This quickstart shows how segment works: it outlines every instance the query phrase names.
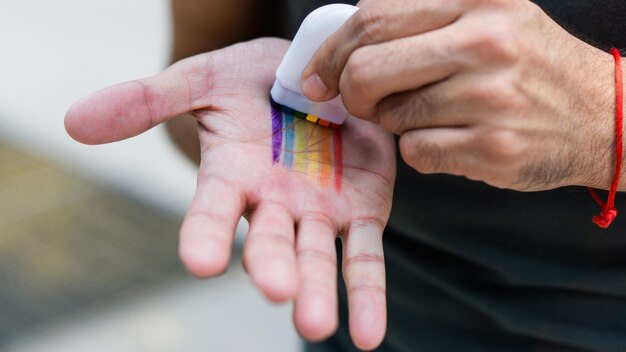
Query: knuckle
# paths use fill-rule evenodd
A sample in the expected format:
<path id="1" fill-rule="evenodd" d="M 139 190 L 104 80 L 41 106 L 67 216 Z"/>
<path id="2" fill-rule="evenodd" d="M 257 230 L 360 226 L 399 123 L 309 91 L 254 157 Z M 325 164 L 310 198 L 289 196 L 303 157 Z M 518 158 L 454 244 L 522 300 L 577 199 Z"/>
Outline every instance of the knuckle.
<path id="1" fill-rule="evenodd" d="M 343 73 L 340 79 L 340 90 L 345 103 L 348 110 L 357 116 L 364 117 L 370 113 L 366 108 L 367 104 L 363 103 L 369 101 L 373 98 L 375 87 L 372 73 L 373 67 L 376 67 L 376 57 L 370 53 L 367 48 L 358 48 L 349 58 Z"/>
<path id="2" fill-rule="evenodd" d="M 343 264 L 347 271 L 354 267 L 360 265 L 379 264 L 384 263 L 384 258 L 381 254 L 362 252 L 345 258 L 344 262 Z"/>
<path id="3" fill-rule="evenodd" d="M 375 234 L 382 234 L 386 225 L 386 221 L 380 217 L 374 216 L 369 216 L 367 217 L 360 217 L 352 220 L 350 227 L 350 231 L 356 231 L 361 233 L 365 232 L 369 232 Z"/>
<path id="4" fill-rule="evenodd" d="M 333 223 L 328 215 L 322 212 L 306 212 L 308 213 L 304 214 L 300 220 L 302 222 L 307 222 L 314 223 L 326 228 L 334 228 Z"/>
<path id="5" fill-rule="evenodd" d="M 433 98 L 428 92 L 422 92 L 418 93 L 410 93 L 398 94 L 390 97 L 381 102 L 379 116 L 381 125 L 387 130 L 397 134 L 401 134 L 410 129 L 416 125 L 416 119 L 420 120 L 421 124 L 428 125 L 428 121 L 432 118 L 434 109 L 433 102 Z"/>
<path id="6" fill-rule="evenodd" d="M 344 77 L 345 83 L 348 89 L 357 94 L 364 94 L 369 92 L 372 86 L 371 75 L 372 67 L 375 67 L 375 57 L 368 52 L 367 48 L 359 48 L 352 53 L 347 62 L 344 73 Z"/>
<path id="7" fill-rule="evenodd" d="M 384 32 L 386 25 L 386 17 L 385 12 L 382 6 L 365 6 L 356 12 L 353 16 L 354 25 L 358 38 L 358 43 L 365 44 L 377 43 L 384 40 Z"/>
<path id="8" fill-rule="evenodd" d="M 348 289 L 348 295 L 351 295 L 355 293 L 372 292 L 370 293 L 386 295 L 386 291 L 385 286 L 368 283 L 367 284 L 353 285 L 351 285 Z"/>
<path id="9" fill-rule="evenodd" d="M 417 170 L 421 172 L 421 168 L 418 170 L 419 165 L 418 150 L 417 142 L 413 136 L 404 134 L 400 137 L 399 144 L 400 153 L 403 160 L 409 165 Z"/>
<path id="10" fill-rule="evenodd" d="M 439 146 L 431 143 L 421 141 L 414 137 L 408 139 L 404 138 L 409 136 L 404 134 L 400 139 L 399 146 L 402 159 L 410 166 L 420 173 L 424 174 L 443 173 L 454 173 L 455 167 L 450 158 L 446 156 L 446 151 Z"/>
<path id="11" fill-rule="evenodd" d="M 293 238 L 285 234 L 280 232 L 270 231 L 266 232 L 257 233 L 256 236 L 250 236 L 250 239 L 254 240 L 256 238 L 264 242 L 270 242 L 274 245 L 280 245 L 291 249 L 294 243 Z"/>
<path id="12" fill-rule="evenodd" d="M 477 84 L 473 89 L 467 91 L 468 99 L 470 102 L 480 106 L 484 106 L 488 111 L 495 112 L 500 112 L 514 110 L 520 105 L 520 96 L 516 91 L 513 84 L 504 79 L 500 79 L 496 80 L 490 80 L 487 82 L 481 84 Z"/>
<path id="13" fill-rule="evenodd" d="M 331 52 L 324 46 L 322 46 L 321 50 L 315 54 L 313 59 L 309 65 L 319 72 L 320 76 L 327 78 L 339 77 L 340 72 L 340 68 L 339 63 L 335 56 L 336 52 Z M 327 79 L 323 81 L 326 84 L 330 84 L 335 81 L 332 79 Z"/>
<path id="14" fill-rule="evenodd" d="M 377 115 L 380 125 L 385 129 L 393 133 L 400 134 L 400 128 L 401 122 L 398 122 L 407 114 L 407 110 L 406 104 L 399 101 L 396 96 L 386 98 L 386 99 L 381 102 L 377 108 Z"/>
<path id="15" fill-rule="evenodd" d="M 435 97 L 430 92 L 424 91 L 417 94 L 413 95 L 411 101 L 410 108 L 411 106 L 411 111 L 404 115 L 409 117 L 411 114 L 421 119 L 426 123 L 434 117 L 434 112 L 435 108 L 434 105 Z"/>
<path id="16" fill-rule="evenodd" d="M 333 252 L 329 252 L 314 248 L 308 248 L 304 249 L 300 249 L 297 251 L 297 255 L 300 261 L 307 263 L 313 263 L 317 265 L 320 263 L 328 264 L 334 269 L 336 265 L 336 258 Z"/>
<path id="17" fill-rule="evenodd" d="M 194 221 L 192 222 L 202 223 L 206 226 L 207 225 L 214 227 L 219 224 L 221 226 L 227 225 L 231 222 L 230 217 L 223 214 L 215 213 L 209 213 L 201 212 L 195 211 L 197 212 L 191 212 L 187 217 L 188 222 Z"/>
<path id="18" fill-rule="evenodd" d="M 519 53 L 519 48 L 517 36 L 517 32 L 508 24 L 503 24 L 495 28 L 489 37 L 490 42 L 493 50 L 492 54 L 494 54 L 501 59 L 507 62 L 513 62 L 518 59 Z"/>
<path id="19" fill-rule="evenodd" d="M 484 155 L 488 161 L 498 164 L 508 164 L 517 160 L 524 150 L 522 141 L 515 132 L 507 129 L 498 128 L 484 133 L 482 139 L 483 140 L 482 147 Z"/>
<path id="20" fill-rule="evenodd" d="M 139 87 L 143 97 L 144 102 L 144 106 L 146 110 L 148 118 L 145 122 L 143 129 L 148 129 L 158 124 L 157 116 L 155 110 L 155 103 L 156 99 L 153 91 L 150 87 L 146 79 L 134 81 Z"/>
<path id="21" fill-rule="evenodd" d="M 423 174 L 430 174 L 437 171 L 436 165 L 437 163 L 436 159 L 438 158 L 436 149 L 432 148 L 421 142 L 417 138 L 403 134 L 400 139 L 399 144 L 400 153 L 402 158 L 406 163 L 417 171 Z"/>
<path id="22" fill-rule="evenodd" d="M 482 59 L 486 59 L 490 60 L 497 59 L 507 61 L 513 61 L 518 58 L 517 34 L 509 23 L 503 22 L 494 23 L 489 26 L 485 26 L 478 30 L 472 31 L 461 44 L 462 49 L 473 53 Z"/>
<path id="23" fill-rule="evenodd" d="M 268 231 L 261 232 L 253 232 L 248 235 L 245 240 L 245 244 L 243 250 L 243 254 L 245 258 L 273 257 L 274 256 L 279 255 L 283 257 L 292 257 L 295 253 L 293 240 L 287 236 L 278 232 Z"/>

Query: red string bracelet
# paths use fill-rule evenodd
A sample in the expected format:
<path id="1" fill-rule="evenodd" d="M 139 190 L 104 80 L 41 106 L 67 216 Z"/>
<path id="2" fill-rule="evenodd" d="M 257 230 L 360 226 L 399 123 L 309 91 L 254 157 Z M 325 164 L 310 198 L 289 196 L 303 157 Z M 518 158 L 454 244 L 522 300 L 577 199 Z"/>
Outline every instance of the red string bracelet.
<path id="1" fill-rule="evenodd" d="M 593 222 L 601 228 L 608 228 L 616 217 L 618 213 L 614 206 L 614 203 L 620 178 L 623 149 L 622 137 L 623 113 L 623 75 L 621 61 L 621 55 L 618 49 L 614 48 L 610 50 L 615 59 L 616 104 L 616 123 L 615 127 L 616 143 L 616 161 L 615 174 L 610 189 L 607 201 L 605 204 L 593 189 L 589 188 L 590 193 L 596 202 L 601 206 L 601 214 L 593 217 Z"/>

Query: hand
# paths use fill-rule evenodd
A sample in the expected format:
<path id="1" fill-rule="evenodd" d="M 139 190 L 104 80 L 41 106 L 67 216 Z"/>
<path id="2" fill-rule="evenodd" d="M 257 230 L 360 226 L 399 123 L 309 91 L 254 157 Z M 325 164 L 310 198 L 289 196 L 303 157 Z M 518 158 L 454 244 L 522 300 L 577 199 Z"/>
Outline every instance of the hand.
<path id="1" fill-rule="evenodd" d="M 349 121 L 338 133 L 296 117 L 293 123 L 282 126 L 284 130 L 294 132 L 294 148 L 278 148 L 279 163 L 273 162 L 273 128 L 269 102 L 269 91 L 274 79 L 275 71 L 289 43 L 276 39 L 262 39 L 182 60 L 155 77 L 120 84 L 88 96 L 71 107 L 66 116 L 66 129 L 73 138 L 85 143 L 105 143 L 135 136 L 181 113 L 192 112 L 197 118 L 202 149 L 197 192 L 180 231 L 180 254 L 189 271 L 204 278 L 222 273 L 229 263 L 233 237 L 238 220 L 245 212 L 251 225 L 244 247 L 244 264 L 254 283 L 270 300 L 278 302 L 295 299 L 294 321 L 301 334 L 310 341 L 324 339 L 334 332 L 338 324 L 337 305 L 335 238 L 339 233 L 343 243 L 343 270 L 349 296 L 351 334 L 357 346 L 368 349 L 376 347 L 383 339 L 386 323 L 385 280 L 382 241 L 382 233 L 390 212 L 395 166 L 393 137 L 375 124 L 355 120 Z M 343 157 L 331 158 L 329 153 L 336 153 L 339 141 L 343 143 Z M 286 167 L 285 158 L 293 158 L 293 167 Z M 278 130 L 278 140 L 284 135 Z"/>
<path id="2" fill-rule="evenodd" d="M 385 129 L 401 136 L 399 144 L 403 159 L 419 172 L 461 175 L 498 187 L 527 191 L 543 190 L 570 185 L 608 188 L 611 181 L 613 160 L 615 95 L 613 59 L 610 55 L 580 41 L 561 28 L 533 3 L 523 0 L 452 0 L 446 1 L 397 0 L 393 1 L 361 1 L 359 11 L 321 47 L 303 74 L 303 90 L 313 100 L 328 100 L 341 92 L 346 108 L 357 117 L 380 123 Z"/>

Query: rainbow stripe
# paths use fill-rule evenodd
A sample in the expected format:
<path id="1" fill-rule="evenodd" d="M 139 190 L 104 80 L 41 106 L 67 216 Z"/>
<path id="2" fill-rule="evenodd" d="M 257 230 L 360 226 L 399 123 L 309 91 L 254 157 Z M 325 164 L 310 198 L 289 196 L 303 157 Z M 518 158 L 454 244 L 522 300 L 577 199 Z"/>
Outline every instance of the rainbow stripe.
<path id="1" fill-rule="evenodd" d="M 295 111 L 287 112 L 277 109 L 273 103 L 271 112 L 272 120 L 272 155 L 274 164 L 279 164 L 288 169 L 297 171 L 305 175 L 307 179 L 318 184 L 324 188 L 334 187 L 337 192 L 341 190 L 343 171 L 343 148 L 340 128 L 325 127 L 316 117 L 309 115 L 303 117 L 297 115 Z M 317 120 L 312 121 L 313 117 Z"/>
<path id="2" fill-rule="evenodd" d="M 332 129 L 338 129 L 342 126 L 327 121 L 313 115 L 295 110 L 288 107 L 280 104 L 276 102 L 270 98 L 270 103 L 273 109 L 290 115 L 304 119 L 312 123 L 322 125 L 320 126 L 329 127 Z"/>

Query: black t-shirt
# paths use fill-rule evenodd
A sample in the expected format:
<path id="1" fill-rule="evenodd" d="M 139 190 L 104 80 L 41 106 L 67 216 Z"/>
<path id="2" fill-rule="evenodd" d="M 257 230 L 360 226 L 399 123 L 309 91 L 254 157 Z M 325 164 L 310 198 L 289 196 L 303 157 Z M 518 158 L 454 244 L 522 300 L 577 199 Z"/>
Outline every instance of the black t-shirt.
<path id="1" fill-rule="evenodd" d="M 497 189 L 459 177 L 440 175 L 420 175 L 400 160 L 392 216 L 384 239 L 388 281 L 388 333 L 379 351 L 626 351 L 626 196 L 618 194 L 615 206 L 623 211 L 608 230 L 600 230 L 590 220 L 600 210 L 583 187 L 569 187 L 546 192 L 525 193 Z M 592 44 L 605 49 L 612 47 L 626 48 L 626 1 L 558 0 L 534 1 L 571 33 Z M 345 291 L 341 291 L 341 327 L 334 337 L 323 343 L 307 346 L 309 351 L 354 351 L 348 335 Z M 305 15 L 315 8 L 334 1 L 290 0 L 292 34 Z"/>

